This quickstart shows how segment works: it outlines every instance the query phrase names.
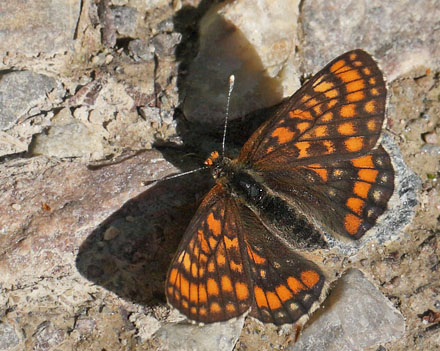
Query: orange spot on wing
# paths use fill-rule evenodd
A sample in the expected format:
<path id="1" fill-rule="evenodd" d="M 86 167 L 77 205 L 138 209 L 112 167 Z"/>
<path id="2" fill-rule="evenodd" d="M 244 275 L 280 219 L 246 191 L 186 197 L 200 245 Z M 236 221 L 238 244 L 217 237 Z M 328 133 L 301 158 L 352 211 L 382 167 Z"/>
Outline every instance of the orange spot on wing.
<path id="1" fill-rule="evenodd" d="M 324 95 L 328 98 L 334 98 L 338 96 L 339 94 L 338 90 L 336 89 L 332 89 L 330 90 L 325 92 Z"/>
<path id="2" fill-rule="evenodd" d="M 370 78 L 369 81 L 370 84 L 372 85 L 376 84 L 376 79 L 374 78 Z"/>
<path id="3" fill-rule="evenodd" d="M 354 81 L 360 79 L 361 77 L 358 72 L 359 71 L 352 69 L 354 70 L 350 70 L 340 73 L 337 74 L 337 75 L 342 81 L 346 83 Z"/>
<path id="4" fill-rule="evenodd" d="M 349 104 L 341 107 L 340 111 L 340 115 L 345 118 L 350 118 L 355 116 L 356 115 L 355 108 L 356 106 L 353 104 Z"/>
<path id="5" fill-rule="evenodd" d="M 349 122 L 347 122 L 339 125 L 337 129 L 338 129 L 338 133 L 344 135 L 351 135 L 355 134 L 355 131 L 353 123 Z"/>
<path id="6" fill-rule="evenodd" d="M 301 272 L 301 279 L 304 284 L 310 289 L 314 287 L 319 280 L 320 278 L 319 274 L 315 271 L 309 270 L 307 271 L 305 271 Z"/>
<path id="7" fill-rule="evenodd" d="M 198 285 L 191 283 L 190 286 L 189 296 L 189 300 L 192 302 L 197 302 L 198 300 Z"/>
<path id="8" fill-rule="evenodd" d="M 249 296 L 249 292 L 248 288 L 246 284 L 241 282 L 236 282 L 235 285 L 235 291 L 238 299 L 241 300 L 246 300 Z"/>
<path id="9" fill-rule="evenodd" d="M 270 309 L 273 310 L 278 309 L 282 306 L 281 303 L 281 302 L 278 297 L 274 292 L 269 291 L 266 295 L 269 306 Z"/>
<path id="10" fill-rule="evenodd" d="M 202 230 L 198 230 L 198 240 L 200 243 L 200 244 L 202 251 L 206 253 L 210 253 L 211 251 L 211 249 L 209 247 L 208 243 L 205 238 L 204 234 Z"/>
<path id="11" fill-rule="evenodd" d="M 280 144 L 283 144 L 292 140 L 294 136 L 294 132 L 291 131 L 287 128 L 283 127 L 279 127 L 272 132 L 271 136 L 273 137 L 277 137 Z"/>
<path id="12" fill-rule="evenodd" d="M 352 102 L 363 100 L 365 97 L 365 95 L 363 91 L 356 91 L 358 92 L 351 93 L 346 96 L 347 100 L 347 101 Z"/>
<path id="13" fill-rule="evenodd" d="M 373 113 L 377 111 L 376 110 L 375 102 L 376 101 L 372 100 L 368 102 L 367 102 L 364 107 L 365 111 L 369 113 Z"/>
<path id="14" fill-rule="evenodd" d="M 309 107 L 315 106 L 318 102 L 316 99 L 312 98 L 313 99 L 309 99 L 306 103 L 306 106 Z"/>
<path id="15" fill-rule="evenodd" d="M 188 272 L 190 271 L 191 261 L 188 253 L 187 252 L 184 256 L 183 261 L 183 265 L 186 271 Z"/>
<path id="16" fill-rule="evenodd" d="M 284 302 L 292 298 L 293 296 L 293 295 L 289 289 L 284 285 L 280 285 L 275 288 L 276 292 L 281 300 L 283 302 Z"/>
<path id="17" fill-rule="evenodd" d="M 303 141 L 301 142 L 297 142 L 295 145 L 299 152 L 298 158 L 302 158 L 310 156 L 309 152 L 307 151 L 310 146 L 310 142 Z"/>
<path id="18" fill-rule="evenodd" d="M 221 284 L 222 290 L 228 292 L 232 292 L 233 288 L 232 287 L 231 281 L 229 277 L 225 275 L 223 275 L 221 279 Z"/>
<path id="19" fill-rule="evenodd" d="M 256 253 L 248 246 L 248 252 L 249 256 L 253 261 L 254 262 L 258 265 L 264 264 L 266 261 L 266 259 L 260 256 Z"/>
<path id="20" fill-rule="evenodd" d="M 296 127 L 300 132 L 301 133 L 308 129 L 309 128 L 311 124 L 308 122 L 301 122 L 303 123 L 298 123 Z"/>
<path id="21" fill-rule="evenodd" d="M 208 267 L 208 272 L 212 273 L 215 272 L 215 266 L 214 262 L 210 261 L 212 262 L 209 262 Z"/>
<path id="22" fill-rule="evenodd" d="M 371 187 L 371 184 L 364 182 L 359 181 L 354 183 L 353 193 L 357 195 L 362 198 L 366 199 L 369 191 Z"/>
<path id="23" fill-rule="evenodd" d="M 358 198 L 357 198 L 352 197 L 347 199 L 346 206 L 352 210 L 354 212 L 359 215 L 361 215 L 363 207 L 365 203 L 364 201 Z"/>
<path id="24" fill-rule="evenodd" d="M 256 286 L 254 288 L 254 294 L 256 302 L 258 307 L 268 307 L 268 305 L 266 297 L 263 290 L 260 287 Z"/>
<path id="25" fill-rule="evenodd" d="M 315 92 L 324 92 L 332 88 L 334 85 L 333 83 L 324 81 L 315 86 L 314 89 Z"/>
<path id="26" fill-rule="evenodd" d="M 230 313 L 231 313 L 235 312 L 236 308 L 235 307 L 232 303 L 228 303 L 226 306 L 226 310 Z"/>
<path id="27" fill-rule="evenodd" d="M 351 161 L 353 165 L 354 166 L 358 168 L 374 168 L 373 160 L 372 159 L 372 155 L 367 155 L 365 156 L 364 156 L 354 159 Z"/>
<path id="28" fill-rule="evenodd" d="M 328 140 L 323 140 L 322 142 L 324 146 L 327 150 L 327 154 L 331 154 L 335 152 L 335 148 L 333 142 L 332 142 Z"/>
<path id="29" fill-rule="evenodd" d="M 358 171 L 358 177 L 362 180 L 367 182 L 374 183 L 376 180 L 378 173 L 379 173 L 378 170 L 370 169 L 362 169 Z"/>
<path id="30" fill-rule="evenodd" d="M 346 230 L 349 234 L 354 235 L 358 232 L 359 226 L 361 225 L 362 221 L 360 218 L 350 213 L 346 215 L 344 219 L 344 226 Z"/>
<path id="31" fill-rule="evenodd" d="M 332 72 L 335 72 L 339 69 L 341 68 L 346 64 L 344 60 L 339 60 L 333 64 L 330 68 L 331 73 Z"/>
<path id="32" fill-rule="evenodd" d="M 208 295 L 218 296 L 219 295 L 219 291 L 217 282 L 214 279 L 210 278 L 209 278 L 207 282 L 207 289 Z"/>
<path id="33" fill-rule="evenodd" d="M 373 87 L 370 91 L 371 95 L 375 96 L 379 95 L 379 93 L 378 89 L 374 88 Z"/>
<path id="34" fill-rule="evenodd" d="M 217 264 L 220 266 L 224 266 L 226 262 L 226 259 L 224 255 L 220 253 L 218 253 L 217 256 Z"/>
<path id="35" fill-rule="evenodd" d="M 367 128 L 371 131 L 375 131 L 377 127 L 377 124 L 375 120 L 371 120 L 367 122 Z"/>
<path id="36" fill-rule="evenodd" d="M 178 277 L 179 273 L 177 269 L 175 268 L 173 268 L 170 273 L 169 278 L 169 282 L 174 285 L 175 285 L 177 277 Z"/>
<path id="37" fill-rule="evenodd" d="M 211 249 L 214 250 L 214 248 L 215 248 L 217 244 L 217 240 L 215 239 L 213 238 L 215 237 L 210 236 L 208 240 L 209 240 L 209 244 Z"/>
<path id="38" fill-rule="evenodd" d="M 221 307 L 220 306 L 217 302 L 212 302 L 210 306 L 210 312 L 213 313 L 219 313 L 221 311 Z"/>
<path id="39" fill-rule="evenodd" d="M 337 99 L 334 99 L 330 100 L 327 104 L 328 108 L 332 108 L 334 106 L 338 103 L 338 100 Z"/>
<path id="40" fill-rule="evenodd" d="M 319 104 L 315 106 L 314 105 L 313 109 L 317 115 L 323 114 L 322 113 L 322 109 L 321 111 L 322 104 Z"/>
<path id="41" fill-rule="evenodd" d="M 363 73 L 366 75 L 370 75 L 371 74 L 371 70 L 367 67 L 363 68 Z"/>
<path id="42" fill-rule="evenodd" d="M 291 291 L 295 292 L 293 293 L 296 294 L 300 292 L 300 291 L 305 289 L 304 285 L 297 279 L 294 277 L 290 276 L 287 280 L 287 283 Z"/>
<path id="43" fill-rule="evenodd" d="M 323 122 L 328 122 L 332 120 L 333 118 L 333 114 L 332 112 L 328 112 L 324 114 L 321 119 L 322 119 Z"/>
<path id="44" fill-rule="evenodd" d="M 238 238 L 236 237 L 232 239 L 229 239 L 226 235 L 224 238 L 224 241 L 226 249 L 237 248 L 238 248 Z"/>
<path id="45" fill-rule="evenodd" d="M 207 301 L 207 294 L 206 287 L 203 285 L 199 285 L 198 294 L 199 302 L 202 303 L 206 303 Z"/>
<path id="46" fill-rule="evenodd" d="M 352 61 L 355 60 L 357 58 L 357 54 L 353 52 L 354 53 L 351 53 L 349 57 L 351 61 L 352 59 Z"/>
<path id="47" fill-rule="evenodd" d="M 313 165 L 309 165 L 309 168 L 318 174 L 323 181 L 326 182 L 327 182 L 328 178 L 328 173 L 327 169 L 323 168 L 319 168 L 320 165 L 316 164 L 311 164 Z"/>
<path id="48" fill-rule="evenodd" d="M 206 308 L 202 307 L 199 309 L 199 315 L 204 316 L 208 315 L 207 314 L 207 312 Z"/>
<path id="49" fill-rule="evenodd" d="M 235 271 L 236 272 L 242 272 L 243 268 L 242 264 L 238 263 L 240 264 L 235 263 L 232 259 L 229 263 L 231 270 Z"/>
<path id="50" fill-rule="evenodd" d="M 345 85 L 346 89 L 346 90 L 348 93 L 357 91 L 361 90 L 365 88 L 365 85 L 363 80 L 356 80 L 351 82 Z"/>
<path id="51" fill-rule="evenodd" d="M 221 221 L 214 218 L 213 212 L 208 215 L 207 221 L 208 227 L 212 232 L 213 234 L 217 236 L 218 235 L 221 233 Z"/>
<path id="52" fill-rule="evenodd" d="M 190 286 L 188 280 L 186 279 L 180 274 L 179 277 L 180 278 L 176 281 L 180 284 L 176 284 L 176 286 L 179 285 L 180 292 L 182 296 L 188 299 L 189 297 L 189 290 Z"/>
<path id="53" fill-rule="evenodd" d="M 363 143 L 363 137 L 352 137 L 350 138 L 346 139 L 344 143 L 347 150 L 351 152 L 356 152 L 362 150 L 364 144 Z"/>

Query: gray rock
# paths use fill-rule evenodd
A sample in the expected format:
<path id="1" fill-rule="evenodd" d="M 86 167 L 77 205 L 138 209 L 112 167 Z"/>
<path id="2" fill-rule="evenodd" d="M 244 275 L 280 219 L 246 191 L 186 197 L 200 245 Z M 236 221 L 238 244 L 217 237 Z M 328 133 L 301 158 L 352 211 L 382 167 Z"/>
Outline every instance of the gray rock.
<path id="1" fill-rule="evenodd" d="M 136 39 L 129 42 L 128 47 L 129 51 L 134 58 L 139 58 L 146 61 L 151 60 L 153 59 L 154 55 L 153 56 L 154 48 L 150 46 L 143 41 L 139 39 Z"/>
<path id="2" fill-rule="evenodd" d="M 66 157 L 88 157 L 92 156 L 93 160 L 103 157 L 103 147 L 101 141 L 102 138 L 92 129 L 87 128 L 84 124 L 71 117 L 69 109 L 63 109 L 53 120 L 54 124 L 43 133 L 39 134 L 34 137 L 30 146 L 30 153 L 33 155 L 40 155 L 53 156 L 61 158 Z"/>
<path id="3" fill-rule="evenodd" d="M 7 350 L 14 347 L 15 346 L 19 343 L 19 339 L 13 327 L 9 324 L 0 322 L 0 350 Z"/>
<path id="4" fill-rule="evenodd" d="M 237 341 L 244 324 L 244 317 L 240 317 L 226 322 L 216 323 L 203 326 L 183 323 L 176 324 L 170 323 L 165 325 L 158 330 L 155 335 L 156 339 L 160 342 L 165 349 L 180 351 L 213 351 L 218 350 L 225 351 L 232 350 Z"/>
<path id="5" fill-rule="evenodd" d="M 438 20 L 440 16 L 440 7 L 437 1 L 428 0 L 414 1 L 409 0 L 385 2 L 378 0 L 363 0 L 359 1 L 351 0 L 334 0 L 326 1 L 313 0 L 304 2 L 300 16 L 303 27 L 304 46 L 303 51 L 304 67 L 306 72 L 316 71 L 333 58 L 351 49 L 362 48 L 373 54 L 380 62 L 388 80 L 391 81 L 415 67 L 421 65 L 428 67 L 438 67 L 440 63 L 440 32 L 438 28 Z"/>
<path id="6" fill-rule="evenodd" d="M 134 37 L 137 25 L 137 19 L 138 13 L 137 9 L 131 7 L 125 6 L 120 6 L 122 7 L 117 7 L 112 10 L 114 18 L 114 24 L 119 35 L 126 37 Z"/>
<path id="7" fill-rule="evenodd" d="M 323 350 L 332 351 L 356 351 L 395 340 L 401 338 L 405 331 L 405 322 L 401 313 L 392 306 L 391 302 L 378 291 L 364 276 L 359 270 L 352 269 L 336 285 L 320 310 L 313 316 L 309 326 L 304 330 L 297 343 L 289 345 L 288 350 L 301 351 Z"/>
<path id="8" fill-rule="evenodd" d="M 35 343 L 32 351 L 44 351 L 48 350 L 52 347 L 61 343 L 65 336 L 65 332 L 61 329 L 57 329 L 51 322 L 47 321 L 42 323 L 38 326 L 34 336 L 35 338 Z"/>
<path id="9" fill-rule="evenodd" d="M 35 0 L 33 1 L 1 1 L 0 26 L 0 56 L 2 56 L 7 52 L 34 55 L 38 53 L 45 53 L 50 54 L 66 50 L 73 47 L 75 31 L 80 12 L 81 0 Z"/>
<path id="10" fill-rule="evenodd" d="M 173 58 L 174 53 L 176 45 L 180 42 L 182 37 L 180 33 L 173 33 L 171 34 L 161 33 L 153 38 L 152 42 L 154 46 L 156 54 L 161 58 Z"/>
<path id="11" fill-rule="evenodd" d="M 38 74 L 28 71 L 14 71 L 0 76 L 0 129 L 4 130 L 10 128 L 19 118 L 25 116 L 31 109 L 33 114 L 39 113 L 37 106 L 44 102 L 47 93 L 56 88 L 56 82 L 54 79 L 44 75 Z"/>

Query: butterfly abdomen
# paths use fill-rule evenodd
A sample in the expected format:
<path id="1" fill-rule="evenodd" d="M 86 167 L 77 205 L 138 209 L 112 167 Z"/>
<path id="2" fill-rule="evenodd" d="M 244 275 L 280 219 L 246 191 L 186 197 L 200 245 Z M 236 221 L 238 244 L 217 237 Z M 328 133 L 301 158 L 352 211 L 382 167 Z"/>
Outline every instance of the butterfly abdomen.
<path id="1" fill-rule="evenodd" d="M 279 229 L 282 236 L 299 248 L 323 248 L 327 246 L 320 232 L 298 211 L 294 208 L 285 200 L 277 194 L 272 192 L 265 187 L 264 182 L 260 180 L 258 176 L 245 169 L 235 169 L 227 175 L 229 176 L 224 180 L 226 187 L 232 195 L 240 199 L 267 224 L 275 227 Z"/>

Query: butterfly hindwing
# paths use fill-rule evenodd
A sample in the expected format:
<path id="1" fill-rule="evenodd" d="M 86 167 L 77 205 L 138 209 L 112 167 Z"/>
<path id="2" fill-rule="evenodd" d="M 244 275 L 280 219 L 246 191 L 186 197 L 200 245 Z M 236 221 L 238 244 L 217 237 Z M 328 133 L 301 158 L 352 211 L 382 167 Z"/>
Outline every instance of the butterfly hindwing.
<path id="1" fill-rule="evenodd" d="M 269 231 L 266 224 L 245 205 L 240 205 L 240 217 L 242 217 L 244 238 L 250 270 L 254 299 L 250 315 L 262 321 L 278 325 L 297 322 L 302 318 L 304 323 L 308 316 L 319 304 L 325 296 L 326 291 L 325 284 L 325 278 L 318 266 L 305 258 L 298 252 L 294 251 L 273 231 Z"/>
<path id="2" fill-rule="evenodd" d="M 341 235 L 353 239 L 359 239 L 373 226 L 380 215 L 386 210 L 388 201 L 393 193 L 394 187 L 394 172 L 389 155 L 381 146 L 364 155 L 350 160 L 345 160 L 317 163 L 296 167 L 284 167 L 282 172 L 276 169 L 263 172 L 264 183 L 276 193 L 286 199 L 302 213 L 307 213 L 309 218 L 327 232 L 336 235 Z"/>

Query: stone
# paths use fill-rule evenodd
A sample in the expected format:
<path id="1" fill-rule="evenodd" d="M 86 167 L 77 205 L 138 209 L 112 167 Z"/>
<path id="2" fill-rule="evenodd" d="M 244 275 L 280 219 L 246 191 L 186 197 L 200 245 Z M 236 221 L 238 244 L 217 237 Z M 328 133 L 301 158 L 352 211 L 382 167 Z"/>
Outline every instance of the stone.
<path id="1" fill-rule="evenodd" d="M 52 347 L 61 343 L 65 336 L 65 332 L 61 329 L 56 328 L 51 322 L 47 321 L 38 326 L 34 336 L 35 338 L 35 343 L 33 347 L 33 351 L 45 351 L 51 349 Z"/>
<path id="2" fill-rule="evenodd" d="M 416 2 L 409 0 L 390 2 L 362 0 L 361 1 L 349 0 L 340 1 L 336 0 L 327 1 L 311 0 L 303 3 L 300 19 L 304 41 L 302 55 L 303 68 L 305 72 L 315 72 L 332 59 L 346 51 L 357 48 L 362 48 L 375 56 L 379 61 L 388 80 L 391 81 L 420 65 L 427 67 L 440 67 L 440 32 L 437 28 L 440 15 L 440 8 L 436 1 L 424 0 Z"/>
<path id="3" fill-rule="evenodd" d="M 361 351 L 368 347 L 377 346 L 401 338 L 405 331 L 405 321 L 402 315 L 382 293 L 358 270 L 354 269 L 348 271 L 332 290 L 330 295 L 319 310 L 313 316 L 296 343 L 292 343 L 286 350 L 299 351 L 325 350 L 332 351 Z"/>
<path id="4" fill-rule="evenodd" d="M 70 110 L 66 108 L 60 111 L 52 120 L 52 125 L 43 133 L 35 135 L 29 149 L 31 155 L 40 155 L 53 156 L 61 158 L 70 157 L 82 157 L 94 159 L 101 159 L 103 155 L 102 137 L 93 129 L 89 128 L 71 116 Z"/>
<path id="5" fill-rule="evenodd" d="M 82 0 L 35 0 L 30 2 L 24 1 L 14 2 L 6 1 L 2 1 L 0 19 L 0 58 L 7 52 L 12 53 L 18 53 L 28 55 L 35 55 L 41 53 L 52 54 L 73 48 L 76 25 L 78 21 Z"/>
<path id="6" fill-rule="evenodd" d="M 26 116 L 31 110 L 33 115 L 37 114 L 40 105 L 44 105 L 47 94 L 52 90 L 56 88 L 57 84 L 56 80 L 50 77 L 29 71 L 14 71 L 0 75 L 0 129 L 4 130 L 13 126 L 20 118 Z"/>
<path id="7" fill-rule="evenodd" d="M 19 343 L 19 339 L 12 325 L 8 324 L 9 323 L 0 322 L 0 350 L 8 350 L 13 348 Z"/>
<path id="8" fill-rule="evenodd" d="M 170 323 L 163 326 L 158 330 L 154 336 L 163 348 L 171 350 L 182 351 L 189 351 L 193 350 L 204 351 L 220 350 L 225 351 L 232 351 L 237 341 L 243 327 L 244 317 L 240 317 L 226 322 L 222 322 L 201 326 L 193 324 L 181 323 L 176 324 Z"/>
<path id="9" fill-rule="evenodd" d="M 114 24 L 119 35 L 123 37 L 133 37 L 136 33 L 138 12 L 136 8 L 131 7 L 127 6 L 120 6 L 112 9 L 113 14 L 114 18 Z"/>
<path id="10" fill-rule="evenodd" d="M 185 116 L 192 121 L 220 123 L 224 120 L 228 88 L 228 79 L 231 74 L 235 74 L 235 87 L 231 97 L 230 118 L 242 117 L 249 112 L 278 103 L 281 99 L 294 93 L 299 86 L 299 75 L 294 64 L 295 54 L 295 47 L 298 43 L 297 32 L 297 22 L 299 1 L 242 0 L 230 3 L 224 2 L 210 9 L 200 22 L 200 48 L 197 56 L 189 67 L 183 109 Z"/>

